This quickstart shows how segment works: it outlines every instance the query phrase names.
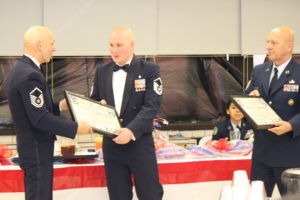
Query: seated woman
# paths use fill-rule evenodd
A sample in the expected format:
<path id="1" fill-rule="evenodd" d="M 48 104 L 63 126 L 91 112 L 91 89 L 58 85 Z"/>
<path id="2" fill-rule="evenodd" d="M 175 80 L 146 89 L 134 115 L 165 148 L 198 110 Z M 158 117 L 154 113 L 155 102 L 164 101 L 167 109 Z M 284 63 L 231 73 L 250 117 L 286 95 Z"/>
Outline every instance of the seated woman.
<path id="1" fill-rule="evenodd" d="M 229 140 L 231 140 L 230 136 L 230 132 L 233 131 L 239 132 L 240 138 L 241 140 L 248 139 L 250 135 L 248 133 L 253 132 L 252 129 L 251 125 L 245 120 L 244 116 L 236 106 L 231 102 L 229 102 L 227 106 L 226 112 L 227 114 L 226 119 L 216 124 L 216 125 L 213 132 L 212 140 L 217 140 L 221 138 L 226 138 Z"/>

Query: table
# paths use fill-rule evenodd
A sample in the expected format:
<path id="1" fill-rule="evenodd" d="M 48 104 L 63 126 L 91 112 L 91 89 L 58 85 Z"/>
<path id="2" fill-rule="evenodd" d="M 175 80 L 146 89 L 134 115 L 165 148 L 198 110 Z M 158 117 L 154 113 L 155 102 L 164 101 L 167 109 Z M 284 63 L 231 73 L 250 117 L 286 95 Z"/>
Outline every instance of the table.
<path id="1" fill-rule="evenodd" d="M 232 158 L 221 158 L 194 160 L 178 160 L 158 161 L 160 181 L 163 185 L 164 189 L 164 200 L 177 200 L 187 199 L 192 200 L 204 199 L 217 200 L 222 189 L 225 185 L 229 185 L 232 179 L 233 171 L 238 170 L 246 170 L 249 178 L 251 162 L 250 157 L 236 157 Z M 95 164 L 83 164 L 79 165 L 69 164 L 59 164 L 55 165 L 54 174 L 54 200 L 58 200 L 62 199 L 67 200 L 100 200 L 109 199 L 106 186 L 103 162 Z M 0 200 L 24 200 L 23 171 L 17 166 L 0 166 Z"/>

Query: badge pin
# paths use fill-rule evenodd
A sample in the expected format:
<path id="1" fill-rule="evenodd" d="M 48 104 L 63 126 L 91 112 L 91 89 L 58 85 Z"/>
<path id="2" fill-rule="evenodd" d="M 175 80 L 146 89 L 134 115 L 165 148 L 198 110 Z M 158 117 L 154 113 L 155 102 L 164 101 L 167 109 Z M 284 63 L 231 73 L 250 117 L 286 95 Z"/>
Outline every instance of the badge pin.
<path id="1" fill-rule="evenodd" d="M 270 68 L 268 68 L 265 70 L 266 72 L 270 71 Z"/>
<path id="2" fill-rule="evenodd" d="M 287 70 L 286 69 L 285 74 L 289 74 L 290 72 L 291 71 Z"/>
<path id="3" fill-rule="evenodd" d="M 138 78 L 141 79 L 141 75 L 139 75 Z"/>
<path id="4" fill-rule="evenodd" d="M 299 85 L 293 84 L 284 84 L 283 89 L 284 92 L 298 92 L 299 90 Z"/>
<path id="5" fill-rule="evenodd" d="M 290 105 L 290 106 L 294 105 L 294 100 L 293 99 L 289 99 L 288 101 L 288 105 Z"/>
<path id="6" fill-rule="evenodd" d="M 296 82 L 294 80 L 290 80 L 289 82 L 290 84 L 294 84 Z"/>
<path id="7" fill-rule="evenodd" d="M 144 79 L 138 79 L 134 81 L 135 89 L 136 92 L 146 91 L 146 80 Z"/>

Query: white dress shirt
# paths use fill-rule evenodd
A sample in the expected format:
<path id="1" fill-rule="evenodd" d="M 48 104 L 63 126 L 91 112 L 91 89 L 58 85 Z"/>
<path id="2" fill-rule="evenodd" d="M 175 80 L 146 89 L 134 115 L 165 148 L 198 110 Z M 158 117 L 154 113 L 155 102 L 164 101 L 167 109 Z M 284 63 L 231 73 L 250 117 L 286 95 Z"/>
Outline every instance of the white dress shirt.
<path id="1" fill-rule="evenodd" d="M 275 66 L 278 70 L 277 78 L 279 79 L 279 78 L 285 69 L 289 62 L 290 62 L 291 58 L 289 60 L 279 66 L 277 66 L 273 63 L 272 71 L 270 76 L 269 83 L 270 84 L 275 72 L 274 71 Z"/>
<path id="2" fill-rule="evenodd" d="M 241 129 L 241 122 L 237 125 L 231 121 L 231 124 L 233 128 L 233 130 L 237 131 L 241 131 L 240 130 L 237 126 L 239 126 Z"/>
<path id="3" fill-rule="evenodd" d="M 112 83 L 113 89 L 113 93 L 115 105 L 116 110 L 118 115 L 120 116 L 123 99 L 124 92 L 127 75 L 127 74 L 128 73 L 123 70 L 119 70 L 114 72 L 113 71 Z M 131 57 L 131 59 L 125 64 L 130 64 L 132 59 Z"/>

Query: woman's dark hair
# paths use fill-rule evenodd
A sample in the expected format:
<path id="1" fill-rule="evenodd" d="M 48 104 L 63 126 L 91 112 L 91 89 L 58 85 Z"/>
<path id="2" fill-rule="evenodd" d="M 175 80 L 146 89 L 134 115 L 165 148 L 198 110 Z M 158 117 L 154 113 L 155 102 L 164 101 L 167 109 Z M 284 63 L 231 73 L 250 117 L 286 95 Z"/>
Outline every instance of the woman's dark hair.
<path id="1" fill-rule="evenodd" d="M 233 102 L 229 100 L 226 104 L 225 111 L 226 117 L 230 118 L 228 117 L 230 117 L 228 113 L 227 115 L 227 109 L 228 111 L 231 104 L 232 102 L 233 104 Z"/>

